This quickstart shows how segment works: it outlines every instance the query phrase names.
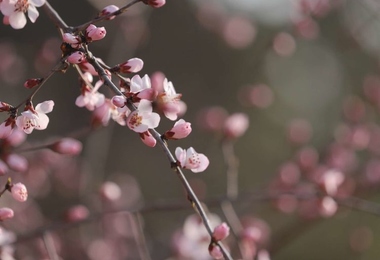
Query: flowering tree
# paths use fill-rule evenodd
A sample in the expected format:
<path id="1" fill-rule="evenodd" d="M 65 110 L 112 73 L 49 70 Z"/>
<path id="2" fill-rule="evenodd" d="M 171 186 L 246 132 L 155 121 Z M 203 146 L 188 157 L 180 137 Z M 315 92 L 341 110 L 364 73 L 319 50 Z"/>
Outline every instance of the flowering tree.
<path id="1" fill-rule="evenodd" d="M 160 12 L 172 4 L 182 9 L 186 2 L 158 0 L 139 0 L 103 7 L 87 21 L 83 11 L 67 3 L 63 6 L 43 0 L 0 0 L 0 10 L 3 15 L 4 30 L 10 38 L 22 34 L 20 41 L 4 40 L 1 52 L 0 76 L 5 85 L 16 86 L 1 97 L 0 110 L 4 116 L 0 129 L 1 147 L 0 173 L 3 177 L 2 201 L 0 218 L 3 222 L 1 259 L 158 259 L 170 256 L 174 259 L 275 259 L 287 245 L 322 220 L 334 218 L 347 208 L 379 216 L 380 205 L 365 199 L 380 185 L 378 154 L 379 127 L 369 111 L 377 109 L 380 76 L 365 76 L 363 93 L 346 98 L 343 107 L 343 119 L 320 149 L 312 143 L 313 128 L 311 122 L 316 115 L 305 110 L 306 118 L 296 118 L 287 122 L 286 137 L 292 147 L 287 159 L 277 160 L 275 154 L 281 145 L 275 133 L 263 142 L 251 135 L 250 120 L 259 118 L 256 111 L 274 107 L 274 97 L 278 95 L 279 103 L 287 101 L 287 90 L 305 100 L 309 94 L 303 95 L 289 87 L 283 93 L 275 87 L 282 71 L 294 86 L 308 71 L 303 72 L 309 53 L 316 53 L 322 65 L 314 65 L 317 80 L 321 73 L 336 83 L 333 87 L 343 84 L 342 67 L 319 45 L 310 51 L 301 48 L 323 36 L 323 23 L 332 14 L 343 12 L 346 1 L 302 0 L 285 3 L 296 11 L 289 26 L 267 36 L 262 45 L 257 29 L 246 15 L 230 15 L 222 1 L 209 2 L 193 1 L 191 7 L 201 25 L 221 38 L 232 49 L 241 50 L 257 44 L 256 67 L 263 66 L 274 89 L 265 84 L 247 85 L 236 91 L 233 87 L 204 89 L 190 89 L 201 80 L 194 75 L 177 87 L 161 72 L 148 66 L 156 61 L 120 54 L 128 48 L 119 47 L 123 30 L 131 51 L 136 48 L 144 49 L 144 43 L 134 38 L 149 38 L 142 12 Z M 27 73 L 15 46 L 34 37 L 38 32 L 27 36 L 22 33 L 48 26 L 56 29 L 55 36 L 44 43 L 35 61 L 35 71 Z M 209 106 L 199 111 L 196 121 L 200 129 L 215 137 L 220 146 L 212 150 L 212 143 L 200 133 L 192 133 L 193 125 L 184 113 L 201 103 L 210 104 L 223 99 L 224 90 L 229 101 L 237 95 L 244 111 L 230 114 L 221 106 Z M 272 150 L 262 158 L 276 174 L 257 190 L 243 184 L 248 175 L 256 174 L 257 155 Z M 369 227 L 360 225 L 352 230 L 348 243 L 355 252 L 364 253 L 370 246 L 374 235 Z M 262 215 L 245 208 L 269 203 L 277 210 L 281 220 L 269 223 L 272 214 Z M 181 197 L 177 199 L 159 199 L 156 191 L 163 190 L 169 195 L 177 186 L 181 187 Z M 205 196 L 206 187 L 218 186 L 221 182 L 226 187 L 222 195 Z M 71 25 L 63 18 L 66 11 L 79 14 L 80 25 Z M 246 146 L 239 160 L 234 147 L 244 138 Z M 134 164 L 135 177 L 126 173 L 108 174 L 111 170 L 130 170 Z M 171 243 L 158 237 L 171 228 Z M 178 50 L 168 47 L 171 56 L 184 54 L 179 43 Z M 61 90 L 52 92 L 58 78 L 64 83 Z M 230 72 L 235 67 L 222 60 L 219 64 Z M 316 102 L 325 102 L 331 97 L 320 95 L 316 91 L 310 101 L 317 97 L 326 97 Z M 151 46 L 144 51 L 160 53 L 160 46 Z M 142 180 L 140 189 L 135 178 L 146 174 L 146 184 Z M 204 69 L 207 62 L 196 59 L 195 65 Z M 208 185 L 196 177 L 211 175 Z M 167 41 L 180 41 L 172 31 Z M 284 221 L 284 214 L 294 217 L 294 223 Z M 293 59 L 290 67 L 281 63 Z M 148 67 L 154 73 L 140 73 Z M 73 74 L 79 88 L 73 88 Z M 122 137 L 112 139 L 117 130 Z M 174 172 L 177 180 L 173 181 L 169 172 Z M 157 59 L 164 67 L 166 58 Z M 138 37 L 137 29 L 146 32 Z M 239 73 L 245 74 L 245 68 L 240 68 Z M 314 79 L 301 85 L 313 84 Z M 157 249 L 163 243 L 166 249 Z M 108 59 L 107 53 L 116 56 Z M 142 193 L 148 197 L 143 202 Z M 315 106 L 313 112 L 321 107 Z"/>

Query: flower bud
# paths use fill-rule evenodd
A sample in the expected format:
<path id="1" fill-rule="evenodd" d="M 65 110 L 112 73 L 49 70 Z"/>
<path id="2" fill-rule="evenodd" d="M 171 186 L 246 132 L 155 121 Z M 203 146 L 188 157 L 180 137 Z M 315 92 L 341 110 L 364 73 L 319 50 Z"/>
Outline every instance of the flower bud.
<path id="1" fill-rule="evenodd" d="M 3 102 L 0 101 L 0 112 L 5 112 L 10 111 L 11 106 L 7 103 Z"/>
<path id="2" fill-rule="evenodd" d="M 28 197 L 28 193 L 25 185 L 21 183 L 16 183 L 11 186 L 11 192 L 14 199 L 21 202 L 25 202 L 26 201 Z"/>
<path id="3" fill-rule="evenodd" d="M 119 10 L 119 7 L 118 7 L 114 5 L 110 5 L 108 6 L 107 6 L 99 13 L 99 17 L 105 16 L 115 12 Z M 115 16 L 111 16 L 107 18 L 105 19 L 107 20 L 111 20 L 115 18 Z"/>
<path id="4" fill-rule="evenodd" d="M 147 5 L 149 5 L 155 8 L 159 8 L 166 4 L 166 0 L 141 0 Z"/>
<path id="5" fill-rule="evenodd" d="M 214 229 L 213 234 L 213 238 L 215 241 L 219 241 L 223 240 L 227 237 L 228 237 L 230 230 L 229 226 L 224 222 L 223 223 L 219 225 Z"/>
<path id="6" fill-rule="evenodd" d="M 4 139 L 9 137 L 13 131 L 13 130 L 15 127 L 15 118 L 12 116 L 9 117 L 9 118 L 5 120 L 1 125 L 0 123 L 0 139 Z"/>
<path id="7" fill-rule="evenodd" d="M 78 64 L 84 61 L 85 59 L 84 53 L 80 51 L 77 51 L 68 56 L 67 61 L 70 63 L 74 64 Z"/>
<path id="8" fill-rule="evenodd" d="M 55 152 L 62 154 L 71 155 L 75 155 L 79 154 L 82 150 L 82 143 L 75 139 L 71 138 L 64 138 L 52 145 L 51 149 Z"/>
<path id="9" fill-rule="evenodd" d="M 150 133 L 149 131 L 145 131 L 147 132 L 139 133 L 140 137 L 140 138 L 144 144 L 145 144 L 150 147 L 154 147 L 155 146 L 157 141 L 156 140 Z"/>
<path id="10" fill-rule="evenodd" d="M 104 27 L 96 27 L 96 26 L 92 24 L 88 26 L 86 30 L 86 34 L 87 38 L 91 40 L 91 41 L 95 41 L 103 39 L 106 35 L 106 31 Z"/>
<path id="11" fill-rule="evenodd" d="M 167 131 L 164 135 L 165 138 L 168 139 L 172 139 L 174 140 L 186 138 L 191 132 L 192 131 L 191 124 L 191 123 L 184 121 L 186 120 L 181 119 L 180 120 L 176 122 L 171 130 Z"/>
<path id="12" fill-rule="evenodd" d="M 210 256 L 214 259 L 221 259 L 223 258 L 223 254 L 220 248 L 219 247 L 219 246 L 212 244 L 210 244 L 209 248 L 208 248 Z"/>
<path id="13" fill-rule="evenodd" d="M 116 66 L 115 65 L 115 70 L 117 70 L 122 73 L 136 73 L 140 71 L 143 67 L 144 63 L 141 59 L 137 58 L 133 58 L 131 59 L 130 59 L 126 62 L 123 63 Z"/>
<path id="14" fill-rule="evenodd" d="M 0 221 L 2 221 L 8 219 L 13 218 L 14 214 L 14 211 L 12 209 L 5 207 L 1 208 L 0 209 Z"/>
<path id="15" fill-rule="evenodd" d="M 116 106 L 117 107 L 121 108 L 125 106 L 126 99 L 125 97 L 120 95 L 118 95 L 114 96 L 111 100 L 112 104 Z"/>
<path id="16" fill-rule="evenodd" d="M 29 79 L 24 83 L 24 87 L 29 88 L 27 89 L 31 89 L 39 85 L 43 80 L 43 78 L 31 78 L 33 79 Z"/>

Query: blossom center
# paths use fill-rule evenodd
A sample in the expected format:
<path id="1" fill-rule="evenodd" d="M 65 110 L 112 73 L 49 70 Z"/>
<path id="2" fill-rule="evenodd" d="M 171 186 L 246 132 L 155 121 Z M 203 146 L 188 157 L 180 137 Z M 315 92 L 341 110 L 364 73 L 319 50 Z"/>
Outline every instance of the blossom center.
<path id="1" fill-rule="evenodd" d="M 15 11 L 19 12 L 23 12 L 26 13 L 29 7 L 29 3 L 28 0 L 18 0 L 15 5 Z"/>
<path id="2" fill-rule="evenodd" d="M 136 114 L 132 115 L 130 121 L 129 119 L 129 124 L 132 129 L 140 125 L 141 125 L 142 121 L 142 116 L 139 116 L 138 113 L 134 113 Z"/>

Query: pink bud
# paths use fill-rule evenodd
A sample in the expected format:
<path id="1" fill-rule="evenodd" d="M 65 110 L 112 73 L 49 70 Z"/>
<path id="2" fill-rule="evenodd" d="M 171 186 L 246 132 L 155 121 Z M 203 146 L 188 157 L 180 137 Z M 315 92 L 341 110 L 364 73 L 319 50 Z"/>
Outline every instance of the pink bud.
<path id="1" fill-rule="evenodd" d="M 23 157 L 19 155 L 15 154 L 8 154 L 4 159 L 5 163 L 13 170 L 18 172 L 22 172 L 27 170 L 28 166 L 28 161 Z"/>
<path id="2" fill-rule="evenodd" d="M 141 59 L 137 58 L 133 58 L 131 59 L 130 59 L 126 62 L 119 65 L 120 67 L 120 72 L 123 73 L 136 73 L 140 71 L 143 67 L 144 63 Z"/>
<path id="3" fill-rule="evenodd" d="M 78 64 L 84 61 L 85 59 L 84 53 L 79 51 L 77 51 L 68 56 L 67 61 L 70 63 L 74 64 Z"/>
<path id="4" fill-rule="evenodd" d="M 105 16 L 115 12 L 119 10 L 119 7 L 118 7 L 114 5 L 111 5 L 107 6 L 100 12 L 99 17 Z M 111 16 L 107 18 L 105 19 L 107 20 L 111 20 L 115 18 L 115 16 Z"/>
<path id="5" fill-rule="evenodd" d="M 9 111 L 11 107 L 8 103 L 2 102 L 0 100 L 0 112 L 2 112 Z"/>
<path id="6" fill-rule="evenodd" d="M 0 176 L 2 176 L 6 174 L 9 170 L 7 165 L 1 160 L 0 161 Z"/>
<path id="7" fill-rule="evenodd" d="M 166 0 L 141 0 L 147 5 L 149 5 L 155 8 L 159 8 L 163 6 L 164 4 L 165 6 Z"/>
<path id="8" fill-rule="evenodd" d="M 14 214 L 13 210 L 9 208 L 3 207 L 4 208 L 0 208 L 0 221 L 6 220 L 7 219 L 13 218 Z"/>
<path id="9" fill-rule="evenodd" d="M 79 37 L 74 35 L 70 33 L 64 33 L 63 36 L 63 41 L 70 44 L 76 44 L 80 43 L 80 39 Z"/>
<path id="10" fill-rule="evenodd" d="M 24 142 L 26 138 L 26 134 L 22 129 L 16 128 L 15 128 L 11 134 L 7 137 L 6 142 L 11 146 L 15 147 L 19 145 Z"/>
<path id="11" fill-rule="evenodd" d="M 147 132 L 139 133 L 141 139 L 143 143 L 150 147 L 154 147 L 155 146 L 157 141 L 156 140 L 150 133 L 149 131 L 145 131 Z"/>
<path id="12" fill-rule="evenodd" d="M 43 79 L 41 78 L 31 78 L 33 79 L 29 79 L 24 83 L 24 87 L 25 87 L 29 89 L 33 88 L 37 86 L 41 83 Z"/>
<path id="13" fill-rule="evenodd" d="M 21 183 L 16 183 L 11 186 L 11 192 L 14 199 L 21 202 L 25 202 L 26 201 L 28 197 L 28 193 L 25 185 Z"/>
<path id="14" fill-rule="evenodd" d="M 120 198 L 122 193 L 120 188 L 116 183 L 112 182 L 106 182 L 101 186 L 100 191 L 101 195 L 107 200 L 112 201 L 114 201 Z"/>
<path id="15" fill-rule="evenodd" d="M 89 215 L 89 211 L 85 206 L 81 205 L 77 205 L 70 208 L 66 213 L 66 217 L 68 221 L 73 222 L 80 221 L 86 219 Z"/>
<path id="16" fill-rule="evenodd" d="M 116 106 L 117 107 L 121 108 L 125 106 L 126 100 L 127 99 L 123 96 L 119 95 L 115 96 L 111 99 L 112 104 Z"/>
<path id="17" fill-rule="evenodd" d="M 96 27 L 96 26 L 91 24 L 91 25 L 88 26 L 86 30 L 86 34 L 89 39 L 93 41 L 95 41 L 103 39 L 106 35 L 106 31 L 104 27 Z"/>
<path id="18" fill-rule="evenodd" d="M 209 251 L 210 256 L 214 258 L 215 259 L 221 259 L 223 258 L 223 254 L 221 250 L 218 245 L 211 244 L 208 249 Z"/>
<path id="19" fill-rule="evenodd" d="M 181 119 L 180 120 L 176 122 L 171 130 L 167 131 L 164 135 L 166 139 L 172 139 L 174 140 L 186 138 L 191 132 L 192 131 L 191 124 L 191 123 L 184 121 L 186 120 Z"/>
<path id="20" fill-rule="evenodd" d="M 72 155 L 76 155 L 80 153 L 82 150 L 82 143 L 75 139 L 71 138 L 64 138 L 52 145 L 51 149 L 56 152 L 62 154 Z"/>
<path id="21" fill-rule="evenodd" d="M 247 129 L 249 125 L 249 121 L 248 116 L 242 113 L 235 113 L 227 118 L 224 124 L 224 133 L 227 138 L 237 138 L 243 135 Z"/>
<path id="22" fill-rule="evenodd" d="M 13 130 L 15 126 L 15 120 L 12 116 L 10 117 L 0 125 L 0 139 L 4 139 L 10 136 L 13 131 Z"/>
<path id="23" fill-rule="evenodd" d="M 228 237 L 230 230 L 229 226 L 224 222 L 223 223 L 219 225 L 214 229 L 213 234 L 213 238 L 215 241 L 219 241 L 223 240 L 227 237 Z"/>

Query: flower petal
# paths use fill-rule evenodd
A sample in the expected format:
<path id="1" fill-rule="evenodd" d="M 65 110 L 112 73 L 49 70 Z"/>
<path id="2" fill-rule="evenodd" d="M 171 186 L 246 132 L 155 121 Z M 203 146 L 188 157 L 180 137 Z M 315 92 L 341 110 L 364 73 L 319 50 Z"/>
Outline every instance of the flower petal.
<path id="1" fill-rule="evenodd" d="M 37 111 L 35 112 L 41 113 L 45 113 L 43 114 L 50 113 L 53 109 L 54 105 L 54 101 L 50 100 L 49 100 L 38 104 L 35 109 Z"/>
<path id="2" fill-rule="evenodd" d="M 28 16 L 31 22 L 34 23 L 37 19 L 39 15 L 39 13 L 35 6 L 33 5 L 29 5 L 28 12 Z"/>
<path id="3" fill-rule="evenodd" d="M 49 119 L 47 115 L 46 117 L 46 115 L 42 113 L 38 113 L 38 117 L 39 117 L 37 122 L 38 122 L 36 126 L 35 125 L 35 129 L 39 130 L 43 130 L 46 129 L 49 122 Z"/>
<path id="4" fill-rule="evenodd" d="M 37 7 L 40 7 L 45 4 L 46 0 L 29 0 L 30 4 L 31 4 Z"/>
<path id="5" fill-rule="evenodd" d="M 26 18 L 24 14 L 25 13 L 19 12 L 13 12 L 9 17 L 9 24 L 13 27 L 11 28 L 18 29 L 23 29 L 21 28 L 25 27 L 27 20 L 26 22 Z"/>

